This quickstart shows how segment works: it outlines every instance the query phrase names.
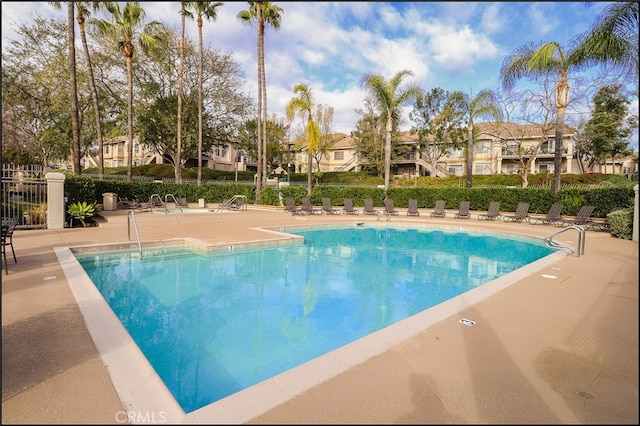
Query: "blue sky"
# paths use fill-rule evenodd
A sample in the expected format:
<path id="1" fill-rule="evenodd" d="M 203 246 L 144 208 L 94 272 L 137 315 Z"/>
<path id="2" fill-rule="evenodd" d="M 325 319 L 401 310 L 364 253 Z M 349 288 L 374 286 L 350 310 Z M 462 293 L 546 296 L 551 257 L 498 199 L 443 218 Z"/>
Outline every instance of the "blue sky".
<path id="1" fill-rule="evenodd" d="M 437 87 L 450 91 L 460 90 L 466 93 L 475 93 L 486 88 L 499 88 L 499 71 L 504 57 L 520 46 L 532 42 L 556 41 L 563 44 L 590 27 L 600 12 L 609 2 L 557 2 L 455 2 L 275 2 L 283 11 L 280 30 L 267 29 L 265 40 L 266 75 L 268 87 L 268 112 L 284 117 L 285 105 L 293 96 L 293 86 L 297 83 L 309 83 L 318 104 L 334 107 L 334 130 L 349 134 L 359 117 L 353 110 L 361 107 L 365 93 L 359 81 L 364 73 L 374 73 L 389 77 L 406 68 L 414 73 L 408 80 L 427 90 Z M 217 21 L 204 21 L 203 31 L 204 43 L 214 49 L 232 53 L 234 60 L 241 65 L 247 82 L 245 91 L 252 95 L 256 93 L 256 28 L 239 22 L 237 12 L 248 8 L 247 2 L 226 2 L 218 10 Z M 30 14 L 66 19 L 66 11 L 56 11 L 46 2 L 2 2 L 2 39 L 13 38 L 16 23 L 24 22 Z M 179 2 L 142 2 L 149 20 L 157 20 L 179 29 Z M 187 35 L 197 41 L 197 29 L 194 21 L 187 21 Z M 638 108 L 636 99 L 632 107 L 637 115 Z"/>

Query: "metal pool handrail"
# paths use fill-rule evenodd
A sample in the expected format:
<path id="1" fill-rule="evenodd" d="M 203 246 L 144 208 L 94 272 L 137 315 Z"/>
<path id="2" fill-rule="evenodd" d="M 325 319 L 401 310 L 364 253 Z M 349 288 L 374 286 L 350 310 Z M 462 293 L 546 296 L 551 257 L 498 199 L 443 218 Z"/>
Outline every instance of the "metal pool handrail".
<path id="1" fill-rule="evenodd" d="M 164 206 L 166 211 L 167 209 L 166 205 L 163 201 L 159 194 L 152 194 L 149 199 L 150 209 L 152 213 L 153 211 L 154 204 L 153 202 L 154 198 L 157 198 L 160 204 Z"/>
<path id="2" fill-rule="evenodd" d="M 553 242 L 553 237 L 570 229 L 575 229 L 578 233 L 578 247 L 576 252 L 578 257 L 584 253 L 585 247 L 585 230 L 583 226 L 577 225 L 570 225 L 569 227 L 561 229 L 555 232 L 548 236 L 544 240 L 546 245 L 549 247 L 561 249 L 568 253 L 569 255 L 575 251 L 570 247 L 564 246 L 554 241 Z"/>
<path id="3" fill-rule="evenodd" d="M 165 209 L 168 213 L 167 203 L 167 199 L 169 198 L 173 199 L 173 201 L 180 212 L 183 213 L 183 211 L 181 207 L 173 194 L 170 193 L 165 195 L 164 203 L 165 207 Z"/>
<path id="4" fill-rule="evenodd" d="M 128 239 L 131 240 L 130 231 L 130 221 L 133 221 L 134 228 L 139 249 L 140 256 L 142 257 L 142 251 L 141 242 L 138 229 L 134 211 L 130 209 L 128 217 L 127 215 L 127 217 Z"/>

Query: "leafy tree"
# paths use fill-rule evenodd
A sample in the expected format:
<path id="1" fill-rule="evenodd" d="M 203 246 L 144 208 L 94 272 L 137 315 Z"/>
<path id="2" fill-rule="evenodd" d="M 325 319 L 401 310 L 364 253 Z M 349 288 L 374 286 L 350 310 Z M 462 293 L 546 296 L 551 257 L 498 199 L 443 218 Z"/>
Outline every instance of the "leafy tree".
<path id="1" fill-rule="evenodd" d="M 437 176 L 437 160 L 443 156 L 450 154 L 452 150 L 460 148 L 464 137 L 464 128 L 463 121 L 465 113 L 464 106 L 461 102 L 462 97 L 445 91 L 438 87 L 428 92 L 422 93 L 416 97 L 413 110 L 409 115 L 414 124 L 410 131 L 418 135 L 418 151 L 420 156 L 424 155 L 429 162 L 432 176 Z"/>
<path id="2" fill-rule="evenodd" d="M 257 130 L 257 124 L 256 118 L 248 119 L 239 126 L 238 141 L 235 146 L 237 150 L 241 150 L 245 152 L 248 157 L 253 158 L 257 158 L 257 149 L 258 145 L 256 143 L 258 131 Z"/>
<path id="3" fill-rule="evenodd" d="M 29 164 L 38 163 L 45 167 L 54 166 L 70 158 L 72 135 L 71 117 L 69 113 L 69 74 L 67 40 L 68 25 L 64 21 L 36 18 L 32 21 L 19 27 L 18 32 L 19 38 L 3 47 L 2 80 L 2 147 L 3 161 L 7 160 L 10 151 L 19 164 Z M 86 100 L 79 91 L 79 111 L 84 111 L 88 105 Z"/>
<path id="4" fill-rule="evenodd" d="M 117 2 L 107 2 L 106 8 L 111 16 L 111 21 L 103 20 L 97 20 L 93 21 L 101 34 L 117 38 L 119 48 L 123 53 L 125 57 L 127 68 L 128 94 L 128 106 L 127 110 L 128 122 L 128 138 L 127 181 L 132 181 L 132 166 L 134 133 L 133 132 L 133 59 L 135 51 L 135 44 L 136 38 L 143 51 L 147 52 L 161 46 L 163 39 L 159 30 L 165 27 L 159 22 L 155 21 L 144 24 L 146 14 L 138 2 L 128 2 L 122 10 Z"/>
<path id="5" fill-rule="evenodd" d="M 629 116 L 629 107 L 630 101 L 621 93 L 622 86 L 617 84 L 602 87 L 593 98 L 594 110 L 591 117 L 586 124 L 583 135 L 587 143 L 579 147 L 586 153 L 594 159 L 604 164 L 604 173 L 606 173 L 606 158 L 614 159 L 633 154 L 629 148 L 629 139 L 634 129 L 638 127 L 638 116 Z"/>
<path id="6" fill-rule="evenodd" d="M 385 158 L 385 181 L 384 190 L 388 191 L 390 176 L 391 150 L 391 142 L 393 129 L 397 129 L 400 119 L 400 107 L 413 99 L 421 93 L 421 89 L 416 85 L 411 84 L 401 88 L 402 80 L 407 76 L 413 76 L 412 72 L 408 70 L 403 70 L 396 73 L 391 79 L 387 80 L 383 76 L 371 74 L 364 74 L 361 80 L 370 95 L 386 119 Z"/>
<path id="7" fill-rule="evenodd" d="M 197 184 L 202 185 L 202 163 L 203 141 L 202 129 L 203 123 L 203 55 L 204 50 L 202 33 L 203 23 L 203 17 L 207 19 L 217 20 L 217 9 L 224 4 L 221 2 L 205 2 L 196 1 L 189 2 L 189 6 L 193 8 L 197 16 L 196 21 L 198 28 L 199 64 L 198 65 L 198 91 L 199 95 L 198 100 L 198 165 Z M 185 11 L 187 17 L 193 18 L 193 15 L 188 8 Z"/>
<path id="8" fill-rule="evenodd" d="M 305 131 L 305 137 L 307 148 L 308 158 L 307 162 L 308 182 L 307 194 L 311 196 L 312 188 L 312 173 L 313 157 L 321 141 L 321 135 L 319 126 L 313 117 L 314 102 L 312 90 L 307 83 L 299 83 L 294 86 L 293 91 L 296 96 L 290 100 L 286 107 L 286 115 L 290 121 L 297 112 L 304 123 Z"/>
<path id="9" fill-rule="evenodd" d="M 258 137 L 257 141 L 258 147 L 258 165 L 256 191 L 256 202 L 260 204 L 261 194 L 261 189 L 266 177 L 266 157 L 263 152 L 266 154 L 267 138 L 267 129 L 266 125 L 267 117 L 267 107 L 266 76 L 264 62 L 264 31 L 266 26 L 270 26 L 277 31 L 280 27 L 282 9 L 271 2 L 248 2 L 250 9 L 239 12 L 237 17 L 243 22 L 249 24 L 254 20 L 257 25 L 257 44 L 258 66 L 258 108 L 257 113 Z"/>
<path id="10" fill-rule="evenodd" d="M 267 133 L 268 141 L 266 155 L 268 169 L 272 171 L 278 166 L 287 160 L 286 156 L 289 126 L 286 120 L 278 118 L 274 113 L 267 122 Z"/>
<path id="11" fill-rule="evenodd" d="M 271 171 L 287 160 L 287 149 L 289 125 L 285 119 L 279 119 L 276 115 L 272 115 L 267 124 L 267 128 L 269 141 L 266 154 L 269 168 Z M 236 148 L 243 151 L 250 157 L 255 158 L 257 147 L 255 143 L 257 136 L 257 127 L 256 118 L 245 121 L 240 128 L 239 137 L 239 143 L 236 144 Z"/>
<path id="12" fill-rule="evenodd" d="M 147 146 L 174 165 L 174 176 L 176 167 L 182 168 L 183 164 L 178 162 L 183 161 L 197 154 L 197 125 L 198 119 L 197 102 L 194 95 L 184 98 L 183 119 L 186 128 L 183 134 L 184 143 L 180 148 L 185 155 L 178 155 L 176 122 L 178 97 L 175 95 L 167 97 L 159 97 L 152 103 L 148 105 L 140 105 L 136 112 L 136 120 L 140 143 Z M 206 149 L 210 149 L 215 139 L 215 131 L 207 126 L 205 131 L 207 135 Z"/>
<path id="13" fill-rule="evenodd" d="M 364 107 L 355 111 L 361 116 L 356 125 L 356 129 L 351 133 L 354 140 L 354 146 L 358 156 L 363 160 L 368 160 L 360 167 L 368 171 L 375 172 L 380 176 L 384 176 L 384 136 L 385 120 L 377 110 L 374 100 L 367 96 L 364 100 Z"/>
<path id="14" fill-rule="evenodd" d="M 323 156 L 327 154 L 336 141 L 331 131 L 333 122 L 334 110 L 333 108 L 325 105 L 320 104 L 316 106 L 315 113 L 315 120 L 318 124 L 320 135 L 320 141 L 314 155 L 318 170 L 320 170 L 320 162 Z"/>
<path id="15" fill-rule="evenodd" d="M 253 111 L 252 100 L 243 93 L 243 82 L 239 65 L 231 60 L 230 54 L 223 54 L 206 49 L 201 53 L 188 37 L 185 41 L 185 71 L 183 79 L 183 150 L 181 154 L 182 165 L 186 164 L 191 158 L 198 159 L 198 151 L 192 143 L 200 144 L 200 132 L 202 132 L 202 152 L 206 153 L 212 146 L 232 144 L 237 140 L 239 127 Z M 138 104 L 142 111 L 137 115 L 142 120 L 137 123 L 145 128 L 138 129 L 143 141 L 163 153 L 166 147 L 169 160 L 174 164 L 177 146 L 175 138 L 172 143 L 167 140 L 156 141 L 142 134 L 169 117 L 174 120 L 173 129 L 175 129 L 176 110 L 177 92 L 179 35 L 174 31 L 168 30 L 166 36 L 166 48 L 151 55 L 141 54 L 141 59 L 136 74 L 136 81 Z M 203 79 L 200 87 L 199 58 L 200 53 L 203 58 Z M 203 101 L 202 110 L 197 112 L 198 118 L 192 117 L 193 109 L 197 111 L 200 95 Z M 167 135 L 176 135 L 176 131 L 167 126 Z M 151 116 L 160 121 L 156 124 L 150 121 Z M 200 114 L 202 118 L 202 129 L 199 129 Z"/>

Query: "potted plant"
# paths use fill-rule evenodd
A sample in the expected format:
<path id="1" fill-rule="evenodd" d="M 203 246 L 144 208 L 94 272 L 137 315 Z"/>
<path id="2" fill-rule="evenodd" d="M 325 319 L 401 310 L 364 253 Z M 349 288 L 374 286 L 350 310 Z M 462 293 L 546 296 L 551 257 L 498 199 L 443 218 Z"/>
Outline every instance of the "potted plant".
<path id="1" fill-rule="evenodd" d="M 73 227 L 72 224 L 73 219 L 79 219 L 83 226 L 86 227 L 87 225 L 85 220 L 93 216 L 95 212 L 97 202 L 90 203 L 84 202 L 76 202 L 69 205 L 67 212 L 71 215 L 70 222 L 70 227 Z"/>

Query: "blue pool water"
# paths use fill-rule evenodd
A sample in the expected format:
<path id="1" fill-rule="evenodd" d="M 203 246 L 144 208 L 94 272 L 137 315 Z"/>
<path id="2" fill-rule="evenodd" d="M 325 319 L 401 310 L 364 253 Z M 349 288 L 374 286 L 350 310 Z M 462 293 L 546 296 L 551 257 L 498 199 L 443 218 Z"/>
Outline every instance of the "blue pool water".
<path id="1" fill-rule="evenodd" d="M 142 257 L 136 252 L 95 252 L 76 255 L 79 262 L 185 412 L 191 412 L 456 296 L 550 254 L 551 250 L 539 240 L 443 230 L 356 226 L 289 230 L 287 232 L 304 236 L 304 243 L 279 244 L 206 254 L 182 247 L 146 249 Z"/>

